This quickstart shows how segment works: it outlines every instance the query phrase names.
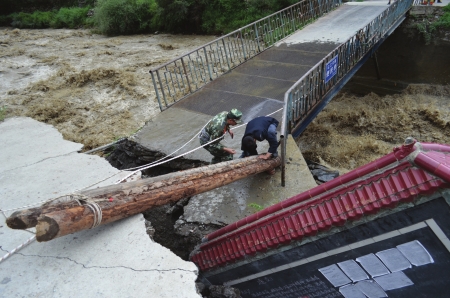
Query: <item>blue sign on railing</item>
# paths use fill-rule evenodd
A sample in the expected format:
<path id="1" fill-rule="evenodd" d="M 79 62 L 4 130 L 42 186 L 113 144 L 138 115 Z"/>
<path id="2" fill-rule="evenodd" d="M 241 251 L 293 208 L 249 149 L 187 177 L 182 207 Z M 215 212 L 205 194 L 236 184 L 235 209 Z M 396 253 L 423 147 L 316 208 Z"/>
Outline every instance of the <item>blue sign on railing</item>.
<path id="1" fill-rule="evenodd" d="M 325 83 L 326 83 L 337 74 L 338 60 L 338 56 L 335 56 L 333 59 L 326 64 L 326 74 Z"/>

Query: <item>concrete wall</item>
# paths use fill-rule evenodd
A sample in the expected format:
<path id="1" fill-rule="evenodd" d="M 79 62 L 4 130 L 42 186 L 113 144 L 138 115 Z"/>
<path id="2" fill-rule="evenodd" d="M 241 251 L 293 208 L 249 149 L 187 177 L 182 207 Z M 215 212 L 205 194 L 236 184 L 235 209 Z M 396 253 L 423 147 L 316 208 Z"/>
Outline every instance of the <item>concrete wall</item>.
<path id="1" fill-rule="evenodd" d="M 424 34 L 419 32 L 416 25 L 428 23 L 428 19 L 433 20 L 443 13 L 442 8 L 430 7 L 414 7 L 408 17 L 394 33 L 386 39 L 377 52 L 378 65 L 382 81 L 377 80 L 377 74 L 374 59 L 369 59 L 361 68 L 350 82 L 345 86 L 344 90 L 365 94 L 369 90 L 368 85 L 375 88 L 369 89 L 378 93 L 383 93 L 382 89 L 392 89 L 393 92 L 401 90 L 409 83 L 440 84 L 441 85 L 450 84 L 450 52 L 450 29 L 433 31 L 430 35 L 430 43 L 426 44 Z"/>

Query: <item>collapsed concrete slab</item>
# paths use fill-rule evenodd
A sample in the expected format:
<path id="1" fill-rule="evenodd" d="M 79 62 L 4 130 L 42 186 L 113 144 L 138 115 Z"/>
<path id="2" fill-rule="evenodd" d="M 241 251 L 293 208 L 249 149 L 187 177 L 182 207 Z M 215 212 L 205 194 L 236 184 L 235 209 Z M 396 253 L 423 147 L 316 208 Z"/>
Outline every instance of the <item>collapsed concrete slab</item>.
<path id="1" fill-rule="evenodd" d="M 277 169 L 275 175 L 269 175 L 266 173 L 257 174 L 205 193 L 193 196 L 186 207 L 184 207 L 184 214 L 177 228 L 182 231 L 182 226 L 191 223 L 211 224 L 219 226 L 227 225 L 252 214 L 262 209 L 280 202 L 290 197 L 308 190 L 316 186 L 317 184 L 308 168 L 307 164 L 291 135 L 289 136 L 287 144 L 287 156 L 289 156 L 286 166 L 286 183 L 285 187 L 281 186 L 281 170 Z M 260 142 L 261 147 L 267 147 L 267 142 Z"/>
<path id="2" fill-rule="evenodd" d="M 34 230 L 10 230 L 3 221 L 18 208 L 33 205 L 40 205 L 43 201 L 86 188 L 112 184 L 127 173 L 113 168 L 103 158 L 78 153 L 82 145 L 63 140 L 62 135 L 51 126 L 28 118 L 10 118 L 0 124 L 0 141 L 3 145 L 0 155 L 0 190 L 2 217 L 0 228 L 1 269 L 0 276 L 0 297 L 46 296 L 65 297 L 135 297 L 143 295 L 157 297 L 201 297 L 196 290 L 197 267 L 193 263 L 184 261 L 164 247 L 151 241 L 145 231 L 144 219 L 141 214 L 104 226 L 63 237 L 47 243 L 33 242 Z"/>

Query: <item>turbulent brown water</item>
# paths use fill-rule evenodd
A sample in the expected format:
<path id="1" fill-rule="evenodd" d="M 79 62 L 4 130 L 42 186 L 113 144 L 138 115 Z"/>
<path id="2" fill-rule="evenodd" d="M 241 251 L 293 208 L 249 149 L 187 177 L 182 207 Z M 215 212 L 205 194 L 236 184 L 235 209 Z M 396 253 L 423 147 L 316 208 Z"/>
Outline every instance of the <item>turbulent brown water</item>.
<path id="1" fill-rule="evenodd" d="M 196 48 L 214 39 L 214 36 L 186 36 L 163 34 L 107 37 L 93 34 L 88 30 L 23 30 L 8 28 L 0 28 L 0 107 L 6 107 L 8 116 L 27 116 L 54 126 L 62 133 L 65 139 L 84 144 L 86 150 L 109 143 L 119 138 L 131 135 L 158 113 L 159 109 L 153 89 L 149 70 L 154 67 Z"/>
<path id="2" fill-rule="evenodd" d="M 360 97 L 345 93 L 338 94 L 309 126 L 298 140 L 299 146 L 305 158 L 313 161 L 325 163 L 334 168 L 338 169 L 343 173 L 372 161 L 392 151 L 393 147 L 401 145 L 406 137 L 411 136 L 421 142 L 427 142 L 450 143 L 450 86 L 428 85 L 415 84 L 409 86 L 400 94 L 380 96 L 373 93 Z"/>

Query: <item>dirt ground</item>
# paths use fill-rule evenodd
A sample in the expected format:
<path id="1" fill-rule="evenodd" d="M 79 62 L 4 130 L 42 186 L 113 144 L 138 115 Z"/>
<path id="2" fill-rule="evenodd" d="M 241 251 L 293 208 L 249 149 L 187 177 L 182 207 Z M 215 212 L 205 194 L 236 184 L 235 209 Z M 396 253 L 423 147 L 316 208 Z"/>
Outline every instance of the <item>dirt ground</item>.
<path id="1" fill-rule="evenodd" d="M 140 128 L 159 111 L 149 72 L 150 69 L 217 38 L 213 36 L 187 36 L 163 34 L 157 35 L 143 35 L 108 37 L 93 34 L 88 30 L 23 30 L 7 28 L 0 28 L 0 108 L 6 108 L 6 116 L 27 116 L 54 126 L 62 133 L 65 139 L 84 144 L 85 151 L 111 142 L 119 138 L 131 135 Z"/>
<path id="2" fill-rule="evenodd" d="M 163 34 L 108 37 L 94 34 L 87 30 L 23 30 L 0 27 L 0 108 L 6 108 L 7 116 L 28 116 L 56 127 L 66 139 L 84 144 L 86 150 L 109 143 L 119 138 L 133 134 L 159 111 L 149 72 L 150 69 L 217 38 L 213 36 L 188 36 Z M 341 92 L 312 123 L 299 139 L 299 145 L 306 158 L 338 169 L 343 173 L 369 162 L 391 151 L 393 147 L 401 144 L 406 137 L 412 136 L 423 142 L 435 142 L 450 143 L 450 86 L 410 85 L 402 94 L 379 96 L 372 93 L 362 97 Z"/>

